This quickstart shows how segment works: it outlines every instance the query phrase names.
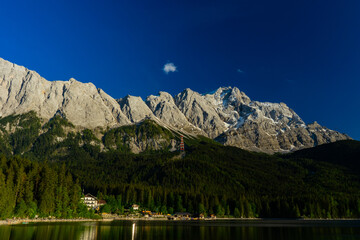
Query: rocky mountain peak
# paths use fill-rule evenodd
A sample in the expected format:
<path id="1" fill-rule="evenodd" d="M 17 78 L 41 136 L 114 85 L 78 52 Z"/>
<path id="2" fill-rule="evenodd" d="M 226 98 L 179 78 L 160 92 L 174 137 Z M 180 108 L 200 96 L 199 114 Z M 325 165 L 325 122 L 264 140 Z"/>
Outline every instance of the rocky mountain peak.
<path id="1" fill-rule="evenodd" d="M 146 118 L 156 118 L 150 109 L 142 99 L 141 97 L 131 96 L 132 95 L 127 95 L 127 96 L 123 98 L 118 100 L 118 102 L 120 105 L 121 109 L 123 112 L 131 122 L 136 123 Z"/>
<path id="2" fill-rule="evenodd" d="M 35 72 L 1 59 L 0 64 L 0 116 L 5 116 L 13 114 L 20 114 L 35 111 L 42 119 L 50 119 L 58 112 L 63 113 L 67 118 L 71 122 L 75 125 L 90 128 L 119 125 L 130 122 L 121 111 L 118 104 L 106 94 L 100 94 L 96 87 L 91 83 L 84 84 L 72 78 L 68 81 L 48 81 Z"/>
<path id="3" fill-rule="evenodd" d="M 250 98 L 244 93 L 240 91 L 237 87 L 221 87 L 216 90 L 216 91 L 204 95 L 206 99 L 210 102 L 215 105 L 221 105 L 225 108 L 226 108 L 231 104 L 233 105 L 248 104 L 251 102 Z"/>
<path id="4" fill-rule="evenodd" d="M 315 122 L 308 125 L 289 107 L 284 103 L 274 103 L 253 101 L 243 92 L 236 87 L 221 87 L 211 93 L 201 94 L 188 88 L 173 97 L 168 92 L 161 92 L 157 95 L 151 95 L 147 97 L 145 102 L 139 97 L 129 95 L 121 99 L 116 100 L 91 83 L 83 83 L 71 78 L 67 81 L 48 81 L 35 72 L 0 58 L 0 117 L 34 111 L 41 118 L 46 120 L 50 119 L 56 114 L 64 116 L 75 125 L 87 128 L 106 127 L 114 127 L 141 122 L 145 119 L 152 119 L 158 124 L 174 131 L 192 135 L 200 134 L 215 139 L 224 144 L 256 151 L 273 152 L 284 152 L 318 145 L 324 143 L 346 139 L 350 139 L 347 135 L 334 131 L 322 126 Z"/>
<path id="5" fill-rule="evenodd" d="M 152 102 L 150 103 L 157 102 L 155 103 L 166 102 L 171 102 L 175 104 L 173 97 L 168 93 L 163 91 L 161 91 L 157 94 L 159 95 L 149 95 L 146 100 L 147 104 L 148 103 Z"/>
<path id="6" fill-rule="evenodd" d="M 214 137 L 225 131 L 227 127 L 225 123 L 221 119 L 213 105 L 202 95 L 189 89 L 185 89 L 183 92 L 178 94 L 175 98 L 175 102 L 177 106 L 180 110 L 192 124 L 207 133 L 210 138 Z"/>
<path id="7" fill-rule="evenodd" d="M 171 126 L 178 128 L 179 130 L 186 131 L 190 133 L 203 134 L 200 129 L 196 127 L 188 121 L 187 117 L 182 113 L 178 107 L 177 107 L 173 98 L 169 93 L 165 92 L 159 92 L 159 95 L 156 96 L 152 95 L 148 96 L 146 102 L 149 107 L 156 117 L 157 117 L 164 123 Z"/>

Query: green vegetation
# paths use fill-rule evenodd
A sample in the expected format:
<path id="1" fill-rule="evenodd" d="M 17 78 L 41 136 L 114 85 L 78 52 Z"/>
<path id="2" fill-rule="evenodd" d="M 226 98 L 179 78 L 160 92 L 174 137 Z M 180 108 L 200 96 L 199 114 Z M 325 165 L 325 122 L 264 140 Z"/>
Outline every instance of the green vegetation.
<path id="1" fill-rule="evenodd" d="M 343 140 L 345 141 L 340 141 L 319 146 L 312 148 L 300 150 L 286 156 L 284 157 L 293 158 L 308 158 L 313 159 L 317 161 L 320 161 L 332 163 L 344 166 L 357 171 L 360 172 L 360 162 L 355 159 L 359 159 L 360 153 L 360 142 L 352 140 Z"/>
<path id="2" fill-rule="evenodd" d="M 132 138 L 136 138 L 142 141 L 148 140 L 153 138 L 157 139 L 161 138 L 169 141 L 169 140 L 175 136 L 168 130 L 158 125 L 152 120 L 145 120 L 139 124 L 135 125 L 130 125 L 112 129 L 106 132 L 103 138 L 103 142 L 105 147 L 112 150 L 117 150 L 123 152 L 130 152 L 129 143 Z M 164 148 L 168 147 L 165 144 L 163 147 Z"/>
<path id="3" fill-rule="evenodd" d="M 224 147 L 203 142 L 195 146 L 187 146 L 187 153 L 185 158 L 173 158 L 177 153 L 127 154 L 116 152 L 99 154 L 97 159 L 90 156 L 87 152 L 80 148 L 70 155 L 81 156 L 76 159 L 63 160 L 71 167 L 73 173 L 81 180 L 84 187 L 92 192 L 100 191 L 109 196 L 121 196 L 123 206 L 128 206 L 133 203 L 137 203 L 149 210 L 168 213 L 180 211 L 188 211 L 196 213 L 217 214 L 218 216 L 229 215 L 245 217 L 312 217 L 330 218 L 341 217 L 358 217 L 360 213 L 360 190 L 360 177 L 346 168 L 324 162 L 307 159 L 286 159 L 259 153 L 252 153 L 233 147 Z"/>
<path id="4" fill-rule="evenodd" d="M 43 133 L 34 141 L 31 152 L 36 156 L 42 158 L 48 157 L 59 147 L 56 143 L 56 139 L 57 137 L 61 138 L 65 138 L 66 136 L 64 129 L 64 127 L 75 127 L 65 119 L 59 116 L 56 116 L 48 121 L 42 128 Z"/>
<path id="5" fill-rule="evenodd" d="M 12 151 L 15 154 L 21 154 L 24 152 L 29 150 L 32 144 L 38 136 L 40 128 L 41 128 L 40 119 L 37 117 L 35 112 L 31 112 L 22 115 L 8 116 L 0 119 L 0 128 L 3 133 L 3 140 L 6 143 L 1 144 L 3 149 L 5 150 L 4 152 L 8 153 Z M 7 133 L 6 128 L 9 128 L 11 133 L 9 134 Z M 10 151 L 10 147 L 12 148 Z"/>
<path id="6" fill-rule="evenodd" d="M 79 183 L 73 180 L 72 176 L 64 165 L 58 166 L 52 166 L 46 162 L 40 163 L 28 160 L 19 156 L 11 157 L 6 157 L 3 155 L 0 156 L 0 219 L 8 218 L 13 216 L 22 218 L 27 217 L 33 218 L 37 216 L 42 217 L 54 216 L 58 218 L 90 217 L 94 214 L 86 210 L 86 206 L 80 203 L 81 191 Z"/>
<path id="7" fill-rule="evenodd" d="M 108 203 L 101 208 L 103 212 L 121 213 L 133 203 L 137 203 L 148 210 L 165 213 L 184 211 L 208 215 L 246 217 L 300 217 L 321 218 L 360 217 L 360 182 L 359 167 L 360 143 L 356 141 L 344 141 L 320 146 L 285 155 L 269 155 L 262 153 L 253 153 L 233 147 L 225 147 L 205 137 L 191 138 L 185 136 L 186 154 L 183 158 L 178 152 L 167 152 L 167 144 L 172 138 L 179 139 L 179 135 L 157 125 L 154 121 L 146 120 L 137 125 L 125 126 L 105 131 L 102 139 L 98 139 L 93 132 L 87 129 L 75 133 L 71 124 L 60 117 L 55 117 L 42 127 L 36 116 L 31 113 L 27 115 L 11 116 L 0 120 L 0 150 L 4 155 L 6 165 L 0 174 L 0 189 L 13 189 L 18 180 L 9 180 L 22 173 L 21 168 L 9 167 L 20 161 L 26 174 L 26 179 L 34 176 L 28 191 L 34 193 L 31 201 L 21 195 L 3 194 L 0 198 L 0 211 L 3 217 L 20 214 L 30 208 L 35 210 L 36 214 L 62 216 L 79 216 L 90 214 L 69 200 L 75 198 L 70 189 L 80 189 L 79 184 L 87 192 L 103 197 Z M 129 140 L 150 141 L 154 139 L 166 139 L 163 149 L 156 151 L 150 148 L 139 154 L 130 153 Z M 63 183 L 73 175 L 80 183 Z M 7 131 L 9 124 L 16 127 L 16 131 Z M 61 200 L 65 205 L 59 206 L 59 195 Z M 13 199 L 15 195 L 15 205 L 9 204 Z M 8 209 L 2 211 L 2 206 Z M 56 199 L 52 203 L 49 199 Z"/>

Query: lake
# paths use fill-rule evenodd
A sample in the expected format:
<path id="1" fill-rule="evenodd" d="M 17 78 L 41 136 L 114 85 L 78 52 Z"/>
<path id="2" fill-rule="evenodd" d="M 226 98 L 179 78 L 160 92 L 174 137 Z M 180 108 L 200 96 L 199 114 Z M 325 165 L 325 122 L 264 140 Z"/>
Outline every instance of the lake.
<path id="1" fill-rule="evenodd" d="M 360 220 L 334 220 L 330 221 L 320 220 L 218 220 L 214 221 L 123 221 L 101 222 L 72 222 L 34 223 L 15 225 L 4 225 L 0 226 L 0 240 L 17 239 L 15 240 L 37 239 L 41 240 L 50 239 L 54 240 L 61 239 L 73 240 L 78 239 L 127 239 L 131 240 L 140 239 L 152 240 L 154 239 L 167 240 L 184 239 L 188 240 L 193 239 L 201 240 L 222 239 L 230 239 L 283 240 L 314 239 L 318 240 L 345 239 L 360 239 Z"/>

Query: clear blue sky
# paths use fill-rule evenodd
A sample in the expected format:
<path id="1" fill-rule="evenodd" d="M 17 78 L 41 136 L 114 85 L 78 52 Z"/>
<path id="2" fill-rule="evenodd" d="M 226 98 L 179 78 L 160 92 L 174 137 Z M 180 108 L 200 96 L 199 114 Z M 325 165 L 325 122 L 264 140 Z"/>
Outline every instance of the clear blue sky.
<path id="1" fill-rule="evenodd" d="M 210 91 L 222 86 L 236 86 L 254 100 L 286 103 L 292 108 L 308 123 L 315 120 L 332 129 L 344 132 L 356 139 L 360 140 L 360 0 L 286 1 L 251 0 L 247 1 L 172 1 L 123 1 L 119 0 L 107 1 L 57 1 L 51 0 L 18 1 L 4 1 L 0 8 L 0 57 L 35 70 L 49 80 L 66 80 L 73 77 L 82 82 L 91 82 L 117 99 L 128 94 L 145 97 L 161 90 L 175 94 L 188 87 L 201 93 Z M 167 63 L 173 63 L 177 71 L 165 73 L 162 66 Z"/>

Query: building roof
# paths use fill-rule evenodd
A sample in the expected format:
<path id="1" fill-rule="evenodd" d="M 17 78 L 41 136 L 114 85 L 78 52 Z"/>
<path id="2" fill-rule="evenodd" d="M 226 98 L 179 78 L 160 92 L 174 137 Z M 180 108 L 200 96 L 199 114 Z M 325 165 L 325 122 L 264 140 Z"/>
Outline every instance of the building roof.
<path id="1" fill-rule="evenodd" d="M 96 197 L 89 193 L 88 193 L 83 197 L 91 197 L 95 199 L 98 199 Z"/>

